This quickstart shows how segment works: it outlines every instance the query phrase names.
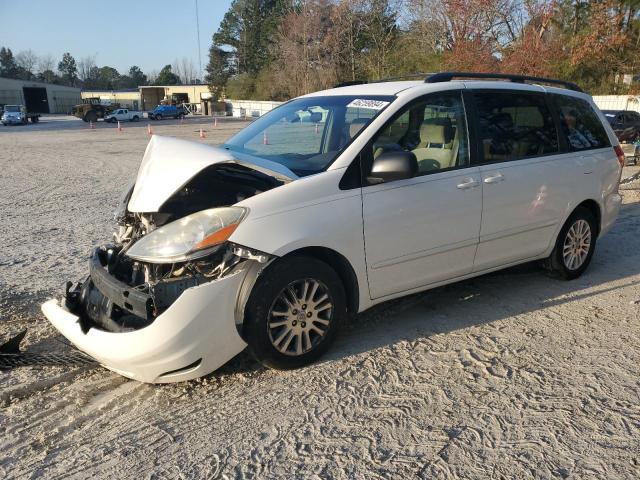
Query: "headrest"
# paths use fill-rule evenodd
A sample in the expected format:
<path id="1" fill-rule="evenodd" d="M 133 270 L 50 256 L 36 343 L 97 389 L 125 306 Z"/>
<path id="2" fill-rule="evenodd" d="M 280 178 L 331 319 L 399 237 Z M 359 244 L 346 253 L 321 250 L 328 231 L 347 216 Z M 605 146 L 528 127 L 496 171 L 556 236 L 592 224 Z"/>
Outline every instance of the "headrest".
<path id="1" fill-rule="evenodd" d="M 513 127 L 513 119 L 510 113 L 503 112 L 494 114 L 491 118 L 491 122 L 503 129 L 509 129 Z"/>
<path id="2" fill-rule="evenodd" d="M 452 140 L 454 134 L 450 119 L 446 118 L 441 118 L 439 119 L 431 119 L 423 122 L 420 128 L 420 140 L 428 144 L 449 144 Z"/>
<path id="3" fill-rule="evenodd" d="M 364 118 L 356 118 L 350 123 L 349 128 L 349 134 L 350 138 L 353 138 L 367 123 L 370 119 Z"/>

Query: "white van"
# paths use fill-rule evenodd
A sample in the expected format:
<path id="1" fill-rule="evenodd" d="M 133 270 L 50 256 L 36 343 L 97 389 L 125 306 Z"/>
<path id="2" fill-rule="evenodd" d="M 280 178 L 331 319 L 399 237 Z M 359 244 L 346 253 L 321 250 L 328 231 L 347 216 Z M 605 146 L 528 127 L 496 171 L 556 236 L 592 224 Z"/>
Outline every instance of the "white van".
<path id="1" fill-rule="evenodd" d="M 547 79 L 508 75 L 439 73 L 420 81 L 379 82 L 341 87 L 293 99 L 260 118 L 218 148 L 155 135 L 148 145 L 136 181 L 123 197 L 114 242 L 97 249 L 90 258 L 90 277 L 74 286 L 69 284 L 65 298 L 44 303 L 43 312 L 62 334 L 109 369 L 145 382 L 171 382 L 195 378 L 213 371 L 247 347 L 263 364 L 277 368 L 295 368 L 314 361 L 328 348 L 343 320 L 380 302 L 536 259 L 557 278 L 572 279 L 584 273 L 593 255 L 597 239 L 611 228 L 622 202 L 618 190 L 624 157 L 613 132 L 589 96 L 573 84 Z M 315 122 L 303 121 L 313 114 Z"/>

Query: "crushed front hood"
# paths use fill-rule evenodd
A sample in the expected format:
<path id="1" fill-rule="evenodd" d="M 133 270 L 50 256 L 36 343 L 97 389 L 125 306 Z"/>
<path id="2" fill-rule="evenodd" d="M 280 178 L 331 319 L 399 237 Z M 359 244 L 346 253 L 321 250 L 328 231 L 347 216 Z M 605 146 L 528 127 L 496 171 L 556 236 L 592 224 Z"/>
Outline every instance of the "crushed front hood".
<path id="1" fill-rule="evenodd" d="M 286 183 L 299 178 L 286 167 L 275 162 L 251 156 L 238 154 L 227 150 L 199 143 L 168 137 L 153 135 L 146 149 L 137 177 L 133 192 L 128 204 L 128 210 L 132 212 L 157 212 L 164 202 L 196 175 L 205 168 L 215 164 L 235 163 L 273 177 Z"/>

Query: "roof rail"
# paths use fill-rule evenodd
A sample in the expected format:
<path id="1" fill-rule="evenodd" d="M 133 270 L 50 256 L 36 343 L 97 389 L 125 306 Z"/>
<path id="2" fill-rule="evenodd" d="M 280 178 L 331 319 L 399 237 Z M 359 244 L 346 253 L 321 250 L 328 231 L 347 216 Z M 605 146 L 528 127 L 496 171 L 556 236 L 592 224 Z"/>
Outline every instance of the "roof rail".
<path id="1" fill-rule="evenodd" d="M 390 81 L 394 81 L 406 79 L 417 78 L 423 78 L 428 77 L 433 75 L 433 73 L 427 73 L 418 72 L 414 73 L 409 73 L 395 76 L 391 77 L 387 77 L 379 80 L 375 80 L 368 83 L 378 83 Z"/>
<path id="2" fill-rule="evenodd" d="M 499 79 L 519 83 L 544 83 L 554 85 L 559 85 L 568 89 L 580 92 L 584 92 L 578 85 L 572 82 L 548 78 L 522 75 L 513 74 L 491 73 L 457 72 L 441 72 L 430 75 L 425 78 L 425 83 L 433 83 L 448 82 L 455 78 L 486 79 Z"/>
<path id="3" fill-rule="evenodd" d="M 389 77 L 377 80 L 357 80 L 347 81 L 341 82 L 335 85 L 334 88 L 346 87 L 347 86 L 364 84 L 375 83 L 380 83 L 384 82 L 415 78 L 419 78 L 421 79 L 434 74 L 430 73 L 425 73 L 419 72 L 417 73 L 412 73 L 404 74 L 392 77 Z"/>
<path id="4" fill-rule="evenodd" d="M 338 88 L 345 87 L 353 85 L 367 84 L 369 82 L 365 80 L 352 80 L 354 81 L 349 81 L 341 82 L 335 85 L 333 88 Z"/>

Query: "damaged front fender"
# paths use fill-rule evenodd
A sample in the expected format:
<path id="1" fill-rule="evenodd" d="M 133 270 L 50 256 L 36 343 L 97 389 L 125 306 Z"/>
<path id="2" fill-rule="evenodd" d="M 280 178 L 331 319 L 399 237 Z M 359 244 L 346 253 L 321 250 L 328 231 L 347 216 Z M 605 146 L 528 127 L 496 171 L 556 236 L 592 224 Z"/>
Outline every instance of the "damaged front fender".
<path id="1" fill-rule="evenodd" d="M 149 325 L 138 330 L 115 333 L 93 328 L 84 333 L 79 317 L 71 312 L 57 300 L 50 300 L 42 305 L 42 311 L 49 321 L 78 348 L 98 361 L 107 368 L 129 378 L 150 383 L 166 383 L 193 379 L 207 374 L 217 369 L 243 350 L 246 346 L 237 329 L 235 319 L 240 288 L 246 276 L 246 270 L 241 270 L 222 278 L 185 290 L 175 302 Z"/>

